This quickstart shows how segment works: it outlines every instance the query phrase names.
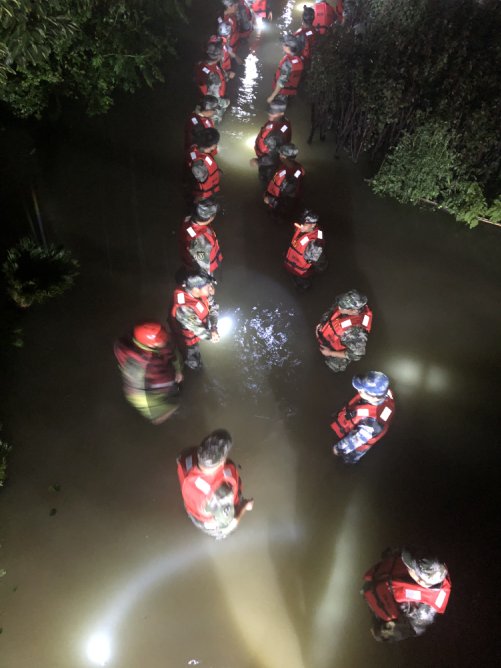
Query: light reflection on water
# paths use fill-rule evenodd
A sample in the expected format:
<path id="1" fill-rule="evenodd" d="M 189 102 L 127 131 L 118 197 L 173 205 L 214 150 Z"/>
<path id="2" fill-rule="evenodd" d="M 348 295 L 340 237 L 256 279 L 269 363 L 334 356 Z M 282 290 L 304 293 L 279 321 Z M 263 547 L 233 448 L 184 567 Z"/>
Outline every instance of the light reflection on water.
<path id="1" fill-rule="evenodd" d="M 255 102 L 257 85 L 262 79 L 262 67 L 260 61 L 254 52 L 250 52 L 245 60 L 245 72 L 240 84 L 236 105 L 232 109 L 233 116 L 245 123 L 251 122 L 255 116 Z"/>
<path id="2" fill-rule="evenodd" d="M 288 0 L 288 1 L 284 9 L 283 13 L 278 22 L 278 26 L 281 32 L 287 32 L 291 23 L 293 18 L 293 12 L 295 8 L 295 0 Z"/>

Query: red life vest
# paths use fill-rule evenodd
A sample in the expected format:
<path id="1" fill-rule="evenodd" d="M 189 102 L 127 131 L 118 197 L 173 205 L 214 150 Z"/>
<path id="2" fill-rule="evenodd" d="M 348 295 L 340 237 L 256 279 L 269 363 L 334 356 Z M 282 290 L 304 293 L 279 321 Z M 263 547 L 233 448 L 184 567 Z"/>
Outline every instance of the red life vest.
<path id="1" fill-rule="evenodd" d="M 214 128 L 214 121 L 210 118 L 204 117 L 194 112 L 193 112 L 187 120 L 185 126 L 185 145 L 187 149 L 194 144 L 194 136 L 203 129 L 208 128 Z"/>
<path id="2" fill-rule="evenodd" d="M 317 241 L 319 245 L 323 245 L 323 232 L 318 228 L 314 228 L 311 232 L 305 233 L 298 229 L 295 231 L 286 255 L 284 265 L 287 271 L 294 275 L 303 276 L 310 276 L 314 271 L 311 263 L 306 260 L 304 256 L 305 251 L 308 245 L 312 241 Z"/>
<path id="3" fill-rule="evenodd" d="M 207 297 L 203 296 L 196 298 L 188 292 L 180 288 L 174 290 L 173 303 L 171 311 L 171 321 L 172 327 L 182 338 L 185 345 L 189 347 L 198 343 L 201 339 L 190 330 L 184 329 L 180 323 L 176 320 L 176 314 L 179 307 L 187 307 L 193 310 L 197 317 L 205 327 L 208 325 L 209 306 Z"/>
<path id="4" fill-rule="evenodd" d="M 299 85 L 304 67 L 304 64 L 300 56 L 295 55 L 285 54 L 279 63 L 275 74 L 273 87 L 275 87 L 280 76 L 281 72 L 281 68 L 285 61 L 290 61 L 292 68 L 289 74 L 289 77 L 284 87 L 279 90 L 279 94 L 283 95 L 292 96 L 297 95 L 297 89 Z"/>
<path id="5" fill-rule="evenodd" d="M 174 349 L 171 344 L 167 347 L 153 351 L 143 349 L 129 337 L 116 341 L 114 348 L 114 352 L 122 373 L 124 382 L 128 388 L 136 390 L 165 390 L 174 389 L 176 372 L 173 363 L 175 356 Z"/>
<path id="6" fill-rule="evenodd" d="M 245 14 L 246 19 L 248 24 L 252 25 L 249 29 L 245 30 L 241 29 L 242 27 L 239 23 L 237 16 L 237 22 L 239 31 L 238 35 L 238 39 L 245 39 L 250 35 L 253 30 L 253 21 L 252 10 L 248 6 L 245 0 L 239 0 L 239 4 Z"/>
<path id="7" fill-rule="evenodd" d="M 193 240 L 199 236 L 204 236 L 211 246 L 210 259 L 210 273 L 213 274 L 217 269 L 223 258 L 215 232 L 210 225 L 199 225 L 188 215 L 184 220 L 180 230 L 179 240 L 180 242 L 180 253 L 183 261 L 187 266 L 192 267 L 194 263 L 193 257 L 189 254 L 189 249 Z"/>
<path id="8" fill-rule="evenodd" d="M 218 63 L 214 63 L 210 64 L 204 61 L 201 61 L 197 63 L 195 70 L 195 81 L 202 95 L 206 96 L 209 92 L 208 85 L 208 76 L 212 73 L 216 74 L 219 77 L 221 84 L 219 88 L 219 97 L 224 97 L 226 92 L 226 81 L 223 70 Z"/>
<path id="9" fill-rule="evenodd" d="M 280 198 L 283 194 L 281 188 L 285 180 L 294 188 L 294 193 L 287 193 L 287 197 L 299 197 L 302 186 L 302 182 L 305 172 L 304 168 L 294 160 L 292 166 L 281 166 L 275 173 L 267 188 L 267 193 L 276 198 Z"/>
<path id="10" fill-rule="evenodd" d="M 334 22 L 335 18 L 335 11 L 333 7 L 326 2 L 315 3 L 314 9 L 315 15 L 313 23 L 313 27 L 315 27 L 320 35 L 325 35 Z"/>
<path id="11" fill-rule="evenodd" d="M 271 134 L 276 134 L 282 137 L 281 145 L 284 144 L 290 143 L 292 135 L 291 125 L 289 120 L 284 116 L 276 120 L 270 121 L 261 127 L 256 139 L 254 148 L 257 156 L 261 157 L 269 154 L 270 150 L 265 143 L 265 139 Z"/>
<path id="12" fill-rule="evenodd" d="M 226 38 L 228 42 L 230 47 L 233 48 L 237 43 L 239 39 L 239 34 L 238 29 L 237 18 L 235 14 L 224 15 L 224 12 L 223 15 L 218 17 L 218 23 L 225 22 L 231 24 L 231 32 L 228 38 Z"/>
<path id="13" fill-rule="evenodd" d="M 305 61 L 309 61 L 311 58 L 312 51 L 316 38 L 316 34 L 315 30 L 311 27 L 302 27 L 292 34 L 296 36 L 304 35 L 304 47 L 302 53 L 300 54 L 302 59 Z"/>
<path id="14" fill-rule="evenodd" d="M 208 39 L 208 44 L 212 43 L 216 44 L 220 43 L 222 47 L 223 54 L 220 63 L 221 68 L 225 71 L 229 71 L 231 68 L 231 57 L 228 48 L 228 41 L 226 37 L 217 35 L 213 35 Z"/>
<path id="15" fill-rule="evenodd" d="M 194 190 L 194 196 L 201 196 L 202 200 L 212 196 L 220 190 L 220 171 L 214 157 L 199 150 L 197 146 L 192 146 L 188 158 L 188 167 L 191 169 L 193 165 L 196 161 L 202 161 L 206 166 L 208 173 L 207 179 L 203 183 L 194 180 L 195 185 Z"/>
<path id="16" fill-rule="evenodd" d="M 341 314 L 339 309 L 336 309 L 328 321 L 321 325 L 317 333 L 317 339 L 320 344 L 329 347 L 334 350 L 339 351 L 345 350 L 346 346 L 342 343 L 341 338 L 349 329 L 356 326 L 361 327 L 370 333 L 372 325 L 372 310 L 366 305 L 358 315 L 345 315 Z"/>
<path id="17" fill-rule="evenodd" d="M 370 608 L 377 617 L 385 621 L 389 621 L 397 619 L 401 613 L 398 603 L 420 603 L 428 605 L 440 614 L 444 613 L 449 600 L 451 589 L 451 581 L 448 575 L 438 587 L 427 588 L 414 581 L 400 556 L 390 556 L 377 564 L 364 575 L 364 580 L 372 585 L 363 594 Z"/>
<path id="18" fill-rule="evenodd" d="M 267 17 L 267 10 L 268 0 L 255 0 L 252 4 L 252 9 L 255 15 L 263 19 Z"/>
<path id="19" fill-rule="evenodd" d="M 370 404 L 363 399 L 359 393 L 354 396 L 345 407 L 341 409 L 336 418 L 331 424 L 331 428 L 339 438 L 343 438 L 362 420 L 368 418 L 373 418 L 383 427 L 382 431 L 363 445 L 355 449 L 358 451 L 366 451 L 385 435 L 394 416 L 395 404 L 392 392 L 388 389 L 387 394 L 383 402 L 377 405 Z"/>
<path id="20" fill-rule="evenodd" d="M 202 472 L 198 465 L 196 448 L 179 457 L 177 471 L 184 503 L 187 512 L 201 522 L 210 521 L 213 517 L 202 509 L 224 482 L 232 487 L 235 507 L 239 502 L 240 496 L 240 478 L 236 466 L 231 460 L 227 460 L 223 466 L 217 468 L 213 474 Z"/>

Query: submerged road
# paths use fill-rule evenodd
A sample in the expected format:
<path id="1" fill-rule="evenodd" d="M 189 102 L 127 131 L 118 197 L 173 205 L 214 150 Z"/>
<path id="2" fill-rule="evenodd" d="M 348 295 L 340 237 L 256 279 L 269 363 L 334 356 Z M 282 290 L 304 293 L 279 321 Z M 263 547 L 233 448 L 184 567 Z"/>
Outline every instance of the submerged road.
<path id="1" fill-rule="evenodd" d="M 261 201 L 257 176 L 247 163 L 253 155 L 249 142 L 263 123 L 273 72 L 280 55 L 278 31 L 301 20 L 290 2 L 272 28 L 250 38 L 250 51 L 231 90 L 233 105 L 221 127 L 224 211 L 215 224 L 225 258 L 218 294 L 222 315 L 232 317 L 233 329 L 218 345 L 203 345 L 204 372 L 187 374 L 180 412 L 159 428 L 146 423 L 124 400 L 112 351 L 113 340 L 140 318 L 165 318 L 178 262 L 177 230 L 186 211 L 181 191 L 183 124 L 196 99 L 190 72 L 213 25 L 215 4 L 194 0 L 181 58 L 163 86 L 121 99 L 106 117 L 92 120 L 73 115 L 38 148 L 41 167 L 40 196 L 49 236 L 73 250 L 83 268 L 74 291 L 27 314 L 25 349 L 8 357 L 2 416 L 14 443 L 7 485 L 0 495 L 1 563 L 7 574 L 0 581 L 2 628 L 0 655 L 2 668 L 78 668 L 92 665 L 87 654 L 90 639 L 111 642 L 110 666 L 125 668 L 366 668 L 449 668 L 499 665 L 499 515 L 501 450 L 496 422 L 499 399 L 499 230 L 486 226 L 470 231 L 443 214 L 427 213 L 374 197 L 366 183 L 367 167 L 333 159 L 333 143 L 307 145 L 308 109 L 304 99 L 295 101 L 290 111 L 294 139 L 307 172 L 305 202 L 320 213 L 328 244 L 329 268 L 308 293 L 297 293 L 281 262 L 293 230 L 270 222 Z M 427 544 L 445 559 L 452 575 L 453 589 L 447 613 L 420 639 L 387 647 L 372 641 L 369 614 L 359 592 L 363 574 L 385 547 L 405 543 Z M 184 513 L 174 465 L 177 454 L 219 426 L 229 429 L 236 441 L 232 455 L 241 466 L 245 493 L 255 498 L 255 507 L 232 537 L 219 543 L 196 531 Z M 352 395 L 351 375 L 372 368 L 389 373 L 397 400 L 397 415 L 389 433 L 356 467 L 346 468 L 332 460 L 330 415 Z M 367 293 L 376 318 L 366 358 L 338 376 L 328 371 L 317 350 L 313 329 L 335 295 L 353 287 Z"/>

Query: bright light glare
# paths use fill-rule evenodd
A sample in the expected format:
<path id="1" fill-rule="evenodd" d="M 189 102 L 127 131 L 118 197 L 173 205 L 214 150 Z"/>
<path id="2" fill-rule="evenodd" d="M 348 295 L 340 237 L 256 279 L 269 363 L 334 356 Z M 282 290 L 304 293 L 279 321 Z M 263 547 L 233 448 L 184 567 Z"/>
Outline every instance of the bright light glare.
<path id="1" fill-rule="evenodd" d="M 86 651 L 88 659 L 94 664 L 100 666 L 105 666 L 108 662 L 111 656 L 111 645 L 110 638 L 106 635 L 102 633 L 96 633 L 90 637 L 87 644 Z"/>
<path id="2" fill-rule="evenodd" d="M 261 17 L 256 17 L 256 23 L 255 25 L 256 31 L 260 32 L 265 31 L 269 28 L 269 24 Z"/>
<path id="3" fill-rule="evenodd" d="M 299 2 L 299 3 L 295 5 L 294 10 L 298 13 L 303 13 L 303 9 L 305 4 L 304 2 Z"/>
<path id="4" fill-rule="evenodd" d="M 218 319 L 218 332 L 221 338 L 225 336 L 230 333 L 233 328 L 233 320 L 228 315 Z"/>
<path id="5" fill-rule="evenodd" d="M 245 139 L 245 144 L 248 148 L 252 148 L 253 149 L 255 144 L 256 138 L 255 134 Z"/>

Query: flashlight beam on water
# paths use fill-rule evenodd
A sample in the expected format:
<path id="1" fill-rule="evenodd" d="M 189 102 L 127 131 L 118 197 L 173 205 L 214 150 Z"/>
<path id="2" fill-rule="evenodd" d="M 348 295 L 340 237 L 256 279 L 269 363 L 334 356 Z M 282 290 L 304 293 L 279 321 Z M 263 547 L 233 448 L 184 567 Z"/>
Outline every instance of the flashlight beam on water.
<path id="1" fill-rule="evenodd" d="M 94 664 L 100 666 L 104 666 L 109 662 L 111 655 L 111 642 L 109 636 L 103 633 L 94 633 L 89 639 L 87 643 L 86 650 L 87 658 Z"/>

